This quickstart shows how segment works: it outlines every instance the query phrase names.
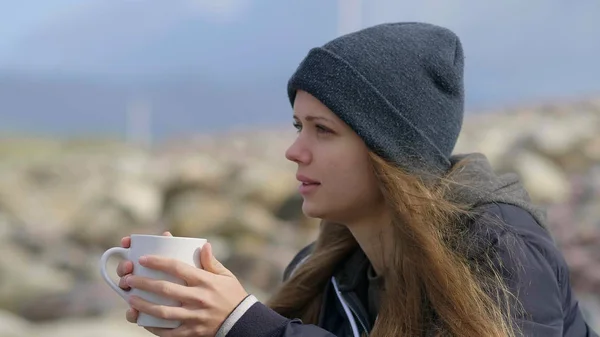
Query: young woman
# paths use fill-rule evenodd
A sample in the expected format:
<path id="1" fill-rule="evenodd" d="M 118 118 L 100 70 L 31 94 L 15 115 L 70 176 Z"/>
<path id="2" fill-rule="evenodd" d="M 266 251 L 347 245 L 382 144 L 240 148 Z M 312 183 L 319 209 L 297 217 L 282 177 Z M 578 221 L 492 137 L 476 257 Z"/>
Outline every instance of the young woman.
<path id="1" fill-rule="evenodd" d="M 251 337 L 410 336 L 595 336 L 584 320 L 570 286 L 568 267 L 544 225 L 543 212 L 533 206 L 515 175 L 496 176 L 482 154 L 452 155 L 463 120 L 463 51 L 458 37 L 447 29 L 424 23 L 382 24 L 340 37 L 310 51 L 288 83 L 288 93 L 294 112 L 293 119 L 299 135 L 285 155 L 296 164 L 305 215 L 323 220 L 318 240 L 300 251 L 285 272 L 283 284 L 266 306 L 247 294 L 235 277 L 212 256 L 210 244 L 200 254 L 204 270 L 152 256 L 139 263 L 177 275 L 188 283 L 184 286 L 132 276 L 132 262 L 122 262 L 118 268 L 122 288 L 136 287 L 180 300 L 182 307 L 162 307 L 133 297 L 127 319 L 134 323 L 139 311 L 164 318 L 182 320 L 182 326 L 173 330 L 148 329 L 162 337 L 205 336 Z M 121 244 L 128 247 L 130 240 L 126 237 Z"/>

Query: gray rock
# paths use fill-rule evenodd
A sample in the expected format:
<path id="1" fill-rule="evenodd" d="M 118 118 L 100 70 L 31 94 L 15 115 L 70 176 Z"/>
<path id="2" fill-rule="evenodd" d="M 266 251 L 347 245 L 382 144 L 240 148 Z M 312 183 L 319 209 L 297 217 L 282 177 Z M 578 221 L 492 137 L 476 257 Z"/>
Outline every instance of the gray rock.
<path id="1" fill-rule="evenodd" d="M 119 244 L 121 238 L 131 232 L 138 225 L 133 214 L 121 205 L 106 199 L 99 199 L 81 208 L 77 214 L 73 217 L 71 227 L 74 229 L 67 236 L 81 245 L 91 247 L 110 247 Z"/>
<path id="2" fill-rule="evenodd" d="M 161 216 L 163 201 L 163 196 L 157 186 L 153 185 L 148 181 L 143 181 L 139 179 L 119 179 L 111 189 L 109 198 L 115 202 L 122 209 L 133 217 L 135 222 L 139 224 L 150 223 Z"/>
<path id="3" fill-rule="evenodd" d="M 542 156 L 537 154 L 523 151 L 514 160 L 514 169 L 520 176 L 533 199 L 539 202 L 550 203 L 564 202 L 569 198 L 570 188 L 566 174 L 557 166 L 554 163 Z"/>
<path id="4" fill-rule="evenodd" d="M 19 316 L 7 311 L 0 310 L 0 337 L 30 337 L 32 332 L 30 324 L 25 320 Z"/>
<path id="5" fill-rule="evenodd" d="M 147 337 L 153 335 L 135 324 L 129 323 L 125 320 L 125 315 L 123 310 L 122 313 L 118 313 L 113 315 L 87 319 L 77 319 L 69 318 L 59 321 L 36 325 L 35 327 L 27 337 L 104 337 L 108 336 L 115 337 Z"/>
<path id="6" fill-rule="evenodd" d="M 67 291 L 74 286 L 74 279 L 69 273 L 56 269 L 41 261 L 38 257 L 28 253 L 21 247 L 10 244 L 5 244 L 0 247 L 0 308 L 6 309 L 15 312 L 19 312 L 23 303 L 42 294 L 53 294 L 62 293 Z"/>
<path id="7" fill-rule="evenodd" d="M 172 231 L 173 235 L 180 236 L 203 237 L 214 233 L 230 216 L 233 212 L 233 202 L 219 195 L 201 190 L 193 187 L 169 191 L 165 198 L 164 215 L 164 220 L 168 228 Z"/>

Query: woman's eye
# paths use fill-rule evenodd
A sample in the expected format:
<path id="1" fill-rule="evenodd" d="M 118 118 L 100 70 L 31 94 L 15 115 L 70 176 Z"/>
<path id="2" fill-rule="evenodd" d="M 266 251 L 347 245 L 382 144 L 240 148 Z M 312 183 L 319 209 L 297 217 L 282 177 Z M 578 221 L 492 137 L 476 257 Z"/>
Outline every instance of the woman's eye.
<path id="1" fill-rule="evenodd" d="M 317 131 L 319 133 L 331 133 L 331 130 L 321 125 L 316 124 L 318 125 L 316 125 Z"/>
<path id="2" fill-rule="evenodd" d="M 317 133 L 320 134 L 328 134 L 333 132 L 328 128 L 324 126 L 317 124 L 313 127 L 315 127 Z M 294 122 L 293 125 L 297 132 L 300 132 L 303 128 L 302 124 L 298 122 Z"/>

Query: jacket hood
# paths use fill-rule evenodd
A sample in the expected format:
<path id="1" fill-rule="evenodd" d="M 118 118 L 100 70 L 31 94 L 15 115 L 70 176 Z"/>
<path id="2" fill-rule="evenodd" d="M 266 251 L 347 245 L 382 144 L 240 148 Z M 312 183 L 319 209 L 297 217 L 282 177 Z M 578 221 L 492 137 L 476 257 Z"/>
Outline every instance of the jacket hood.
<path id="1" fill-rule="evenodd" d="M 513 173 L 508 173 L 500 175 L 496 174 L 486 156 L 480 153 L 468 153 L 470 154 L 453 155 L 450 159 L 453 167 L 460 162 L 461 167 L 457 169 L 453 177 L 451 185 L 451 193 L 452 199 L 458 202 L 470 204 L 476 207 L 487 204 L 496 203 L 505 203 L 519 207 L 530 213 L 535 219 L 540 226 L 545 227 L 546 215 L 545 210 L 541 207 L 533 205 L 529 195 L 517 174 Z"/>

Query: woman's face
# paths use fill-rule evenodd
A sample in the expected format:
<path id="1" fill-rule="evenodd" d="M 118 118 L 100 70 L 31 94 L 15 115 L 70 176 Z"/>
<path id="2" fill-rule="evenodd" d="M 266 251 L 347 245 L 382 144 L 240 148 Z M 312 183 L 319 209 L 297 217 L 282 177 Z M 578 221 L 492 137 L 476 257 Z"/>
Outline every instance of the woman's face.
<path id="1" fill-rule="evenodd" d="M 362 140 L 353 130 L 317 99 L 304 91 L 298 91 L 294 104 L 294 124 L 298 130 L 298 137 L 286 152 L 286 158 L 298 164 L 297 177 L 301 183 L 299 190 L 304 200 L 303 211 L 307 216 L 345 224 L 356 221 L 364 217 L 371 217 L 374 210 L 379 210 L 383 202 L 376 178 L 371 166 L 368 149 Z"/>

